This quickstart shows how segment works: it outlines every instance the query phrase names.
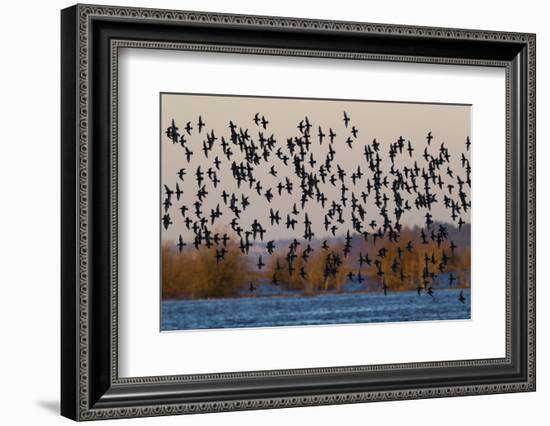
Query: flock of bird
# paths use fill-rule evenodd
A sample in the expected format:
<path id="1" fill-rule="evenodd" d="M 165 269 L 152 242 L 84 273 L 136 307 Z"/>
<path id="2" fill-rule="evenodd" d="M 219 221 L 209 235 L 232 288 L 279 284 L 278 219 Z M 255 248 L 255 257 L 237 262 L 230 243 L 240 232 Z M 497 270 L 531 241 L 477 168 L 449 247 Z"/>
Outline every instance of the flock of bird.
<path id="1" fill-rule="evenodd" d="M 306 115 L 298 122 L 292 136 L 279 141 L 271 131 L 269 118 L 259 112 L 250 117 L 249 127 L 241 127 L 229 120 L 227 135 L 217 135 L 212 127 L 209 131 L 202 115 L 180 128 L 173 118 L 165 133 L 168 142 L 181 147 L 183 165 L 176 171 L 175 184 L 163 183 L 162 224 L 166 231 L 172 226 L 191 234 L 192 238 L 184 238 L 180 232 L 176 243 L 179 253 L 188 248 L 215 247 L 216 262 L 223 262 L 230 239 L 235 238 L 242 253 L 249 256 L 255 243 L 262 248 L 255 261 L 258 271 L 265 267 L 267 258 L 283 247 L 277 247 L 278 240 L 264 238 L 272 227 L 281 227 L 297 235 L 285 250 L 284 262 L 277 260 L 271 284 L 279 285 L 279 272 L 286 268 L 289 275 L 296 273 L 307 281 L 307 273 L 304 267 L 296 268 L 296 259 L 301 256 L 306 264 L 314 250 L 322 250 L 324 254 L 324 274 L 326 279 L 337 274 L 345 259 L 351 253 L 353 236 L 360 235 L 366 242 L 389 241 L 398 245 L 395 254 L 382 247 L 372 260 L 368 254 L 359 253 L 359 272 L 349 272 L 349 278 L 362 282 L 361 266 L 374 268 L 384 295 L 389 291 L 382 259 L 391 258 L 390 269 L 404 280 L 408 272 L 403 270 L 401 260 L 404 254 L 418 249 L 412 241 L 401 241 L 402 219 L 406 214 L 422 215 L 424 225 L 420 228 L 419 245 L 425 245 L 432 241 L 445 248 L 438 259 L 426 253 L 424 257 L 423 281 L 417 288 L 418 294 L 434 295 L 433 283 L 438 274 L 445 273 L 450 285 L 458 278 L 445 270 L 457 246 L 449 237 L 446 224 L 435 222 L 433 211 L 436 205 L 442 205 L 450 221 L 462 230 L 471 205 L 467 188 L 471 187 L 471 168 L 468 153 L 471 143 L 467 136 L 459 158 L 460 170 L 451 168 L 451 154 L 444 142 L 436 143 L 431 131 L 427 133 L 421 148 L 400 136 L 385 151 L 376 139 L 365 143 L 357 123 L 344 111 L 341 118 L 343 125 L 334 128 L 314 125 Z M 333 249 L 327 239 L 314 249 L 312 242 L 321 226 L 328 237 L 343 238 L 343 253 Z M 361 153 L 360 164 L 352 168 L 341 165 L 336 159 L 345 150 Z M 255 218 L 248 223 L 242 223 L 241 218 L 248 209 L 265 209 L 266 220 Z M 207 212 L 204 203 L 210 193 L 218 194 L 222 187 L 221 196 Z M 215 232 L 214 227 L 220 223 L 230 226 L 232 234 Z M 458 300 L 464 304 L 465 298 L 461 290 Z M 324 218 L 318 223 L 313 223 L 313 216 Z M 256 287 L 251 281 L 249 291 L 255 291 Z M 233 182 L 221 182 L 230 175 Z M 267 184 L 267 177 L 278 184 Z M 203 141 L 190 143 L 192 137 Z"/>

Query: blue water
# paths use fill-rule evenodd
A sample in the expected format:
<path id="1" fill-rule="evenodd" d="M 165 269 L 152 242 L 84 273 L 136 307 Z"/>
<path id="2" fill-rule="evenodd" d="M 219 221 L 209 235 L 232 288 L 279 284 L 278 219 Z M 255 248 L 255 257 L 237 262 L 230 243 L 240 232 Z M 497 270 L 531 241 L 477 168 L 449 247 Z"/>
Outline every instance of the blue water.
<path id="1" fill-rule="evenodd" d="M 334 293 L 311 296 L 303 296 L 290 292 L 274 297 L 262 296 L 222 299 L 170 301 L 162 301 L 162 313 L 161 330 L 181 330 L 288 326 L 309 325 L 342 324 L 442 320 L 470 319 L 470 289 L 464 289 L 465 304 L 458 300 L 460 290 L 456 289 L 435 291 L 434 298 L 426 294 L 419 295 L 415 292 L 391 292 L 386 296 L 381 293 Z"/>

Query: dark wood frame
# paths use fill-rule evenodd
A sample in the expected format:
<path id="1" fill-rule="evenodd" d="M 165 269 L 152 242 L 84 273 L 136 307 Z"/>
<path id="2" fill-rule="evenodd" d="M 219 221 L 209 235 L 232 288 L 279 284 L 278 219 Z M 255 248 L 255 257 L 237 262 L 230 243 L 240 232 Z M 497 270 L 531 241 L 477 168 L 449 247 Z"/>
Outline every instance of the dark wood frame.
<path id="1" fill-rule="evenodd" d="M 535 391 L 535 35 L 527 34 L 311 20 L 82 5 L 76 5 L 61 12 L 62 84 L 62 182 L 61 385 L 61 414 L 76 420 L 267 408 L 526 391 Z M 116 203 L 117 187 L 116 162 L 116 124 L 117 52 L 120 47 L 209 50 L 272 55 L 294 55 L 376 60 L 494 66 L 506 68 L 507 112 L 507 254 L 507 347 L 506 358 L 372 366 L 329 367 L 317 369 L 267 371 L 187 376 L 119 378 L 117 371 Z"/>

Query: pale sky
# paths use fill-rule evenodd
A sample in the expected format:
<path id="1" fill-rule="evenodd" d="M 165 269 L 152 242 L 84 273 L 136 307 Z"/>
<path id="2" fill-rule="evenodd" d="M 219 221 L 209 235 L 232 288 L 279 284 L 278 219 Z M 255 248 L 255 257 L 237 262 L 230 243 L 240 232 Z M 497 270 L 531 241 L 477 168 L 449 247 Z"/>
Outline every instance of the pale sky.
<path id="1" fill-rule="evenodd" d="M 329 127 L 337 134 L 332 147 L 336 152 L 331 174 L 336 173 L 337 163 L 345 170 L 348 202 L 344 215 L 345 224 L 340 225 L 337 235 L 345 233 L 348 228 L 353 235 L 351 223 L 351 191 L 359 198 L 372 174 L 363 154 L 365 144 L 371 144 L 374 138 L 380 143 L 381 168 L 391 182 L 389 148 L 401 135 L 405 140 L 404 151 L 395 158 L 395 168 L 413 167 L 416 160 L 420 168 L 428 166 L 422 155 L 427 144 L 426 135 L 431 131 L 433 138 L 427 152 L 437 158 L 442 142 L 450 154 L 450 164 L 444 164 L 440 170 L 444 184 L 443 190 L 431 184 L 438 202 L 431 210 L 434 221 L 451 222 L 450 211 L 443 206 L 443 194 L 448 194 L 447 183 L 455 186 L 452 197 L 458 201 L 456 175 L 466 181 L 466 174 L 460 162 L 462 152 L 471 162 L 471 150 L 466 150 L 466 138 L 471 136 L 471 105 L 430 104 L 363 101 L 249 97 L 179 94 L 161 94 L 160 138 L 161 158 L 161 201 L 164 200 L 164 184 L 175 190 L 176 181 L 184 192 L 179 202 L 172 196 L 173 204 L 168 211 L 173 223 L 168 230 L 161 228 L 163 240 L 176 240 L 181 233 L 186 242 L 192 242 L 193 232 L 187 230 L 179 208 L 184 204 L 189 207 L 187 214 L 195 221 L 194 206 L 198 187 L 194 177 L 198 165 L 204 173 L 208 194 L 202 204 L 203 215 L 210 220 L 210 211 L 219 204 L 223 215 L 215 222 L 219 227 L 228 224 L 234 215 L 223 203 L 221 195 L 223 190 L 236 195 L 249 197 L 250 205 L 241 215 L 240 225 L 247 230 L 256 218 L 267 231 L 263 240 L 286 238 L 301 238 L 304 230 L 304 213 L 300 205 L 301 189 L 291 160 L 286 167 L 274 154 L 278 147 L 290 157 L 286 146 L 287 138 L 302 136 L 296 125 L 307 116 L 312 125 L 309 151 L 317 162 L 313 170 L 306 164 L 306 170 L 311 171 L 318 168 L 324 161 L 329 149 Z M 273 134 L 277 142 L 271 156 L 254 169 L 254 177 L 260 181 L 264 192 L 271 186 L 274 197 L 270 204 L 244 181 L 239 190 L 229 168 L 232 162 L 245 162 L 244 155 L 231 142 L 229 124 L 230 119 L 239 128 L 246 129 L 258 147 L 258 132 L 263 132 L 266 139 Z M 326 184 L 320 183 L 320 188 L 328 199 L 325 209 L 313 199 L 305 206 L 316 238 L 330 236 L 323 226 L 324 215 L 333 200 L 340 204 L 340 181 L 335 188 L 327 180 Z M 415 195 L 401 191 L 402 196 L 414 207 L 402 215 L 401 222 L 404 226 L 423 225 L 426 209 L 419 211 L 414 208 Z M 187 140 L 186 146 L 194 153 L 189 163 L 185 156 L 185 149 L 171 141 L 165 133 L 173 120 Z M 381 218 L 372 198 L 364 205 L 366 212 L 365 225 L 373 219 L 380 223 Z M 300 212 L 295 231 L 286 228 L 284 223 L 295 202 Z M 208 168 L 215 169 L 214 159 L 217 155 L 221 161 L 220 170 L 216 172 L 220 182 L 215 189 L 206 175 Z M 203 151 L 203 142 L 213 129 L 217 139 L 207 159 Z M 294 189 L 289 196 L 285 190 L 279 197 L 276 185 L 285 181 L 285 176 L 292 180 Z M 230 161 L 224 156 L 220 143 L 222 135 L 228 141 L 234 154 Z M 281 224 L 272 226 L 269 217 L 270 208 L 279 210 Z M 359 131 L 351 149 L 345 144 L 353 125 Z M 257 112 L 269 121 L 265 130 L 252 120 Z M 364 176 L 353 185 L 351 175 L 359 165 Z M 199 135 L 197 124 L 199 114 L 206 124 Z M 321 145 L 317 136 L 319 125 L 326 136 Z M 191 135 L 186 134 L 184 127 L 189 120 L 193 128 Z M 470 223 L 470 211 L 460 214 L 465 223 Z M 409 139 L 414 151 L 411 159 L 406 149 Z M 181 168 L 187 169 L 183 182 L 177 175 Z M 345 110 L 350 119 L 347 129 L 342 118 Z M 392 200 L 393 194 L 390 187 L 381 189 Z M 448 165 L 454 173 L 453 179 L 445 174 Z M 277 172 L 277 177 L 268 174 L 272 165 Z M 394 205 L 390 200 L 388 209 L 392 218 Z M 421 189 L 425 181 L 419 176 L 417 183 Z M 470 188 L 464 184 L 464 190 L 469 200 Z"/>

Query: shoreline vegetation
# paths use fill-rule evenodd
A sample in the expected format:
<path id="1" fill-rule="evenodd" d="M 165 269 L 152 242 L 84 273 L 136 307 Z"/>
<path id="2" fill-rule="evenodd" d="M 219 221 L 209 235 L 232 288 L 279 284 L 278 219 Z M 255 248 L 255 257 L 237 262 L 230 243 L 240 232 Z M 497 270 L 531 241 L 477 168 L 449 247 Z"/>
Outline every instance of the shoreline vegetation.
<path id="1" fill-rule="evenodd" d="M 341 239 L 335 237 L 329 241 L 330 249 L 323 249 L 321 240 L 311 243 L 315 250 L 304 255 L 305 243 L 298 249 L 290 272 L 285 257 L 286 248 L 283 244 L 271 255 L 265 253 L 266 265 L 259 271 L 252 257 L 244 254 L 235 242 L 239 238 L 231 238 L 225 246 L 226 254 L 220 262 L 216 256 L 216 246 L 195 248 L 191 247 L 179 252 L 175 243 L 164 242 L 161 249 L 162 300 L 186 300 L 249 297 L 295 297 L 325 294 L 381 292 L 384 282 L 390 292 L 419 290 L 429 286 L 435 291 L 450 288 L 470 288 L 470 249 L 469 232 L 451 249 L 448 241 L 442 243 L 432 240 L 423 243 L 419 238 L 418 228 L 406 228 L 401 231 L 399 242 L 380 240 L 376 242 L 366 241 L 359 235 L 354 236 L 353 251 L 345 253 Z M 359 258 L 367 255 L 371 262 L 378 260 L 384 272 L 383 282 L 377 274 L 377 267 L 366 265 Z M 342 261 L 330 274 L 326 273 L 327 258 L 333 255 Z M 249 291 L 250 286 L 258 288 L 268 286 L 276 291 L 271 292 Z M 351 283 L 363 284 L 362 288 L 351 290 L 344 288 Z M 443 265 L 436 260 L 448 256 L 448 261 Z M 407 242 L 412 242 L 414 249 L 410 250 L 405 249 Z M 381 250 L 393 254 L 380 257 Z M 455 233 L 452 224 L 448 232 Z"/>
<path id="2" fill-rule="evenodd" d="M 248 298 L 252 299 L 257 298 L 310 298 L 325 295 L 371 294 L 378 293 L 383 294 L 382 289 L 376 288 L 365 288 L 359 290 L 337 291 L 331 290 L 312 293 L 290 292 L 290 291 L 278 293 L 244 293 L 234 296 L 219 298 L 221 297 L 207 297 L 190 299 L 181 297 L 164 298 L 161 302 L 167 302 L 192 301 L 210 301 L 232 299 L 244 299 Z M 437 291 L 454 291 L 462 289 L 470 289 L 470 285 L 448 287 L 442 288 L 438 288 Z M 408 292 L 417 291 L 415 290 L 402 289 L 400 290 L 395 290 L 395 293 Z"/>

